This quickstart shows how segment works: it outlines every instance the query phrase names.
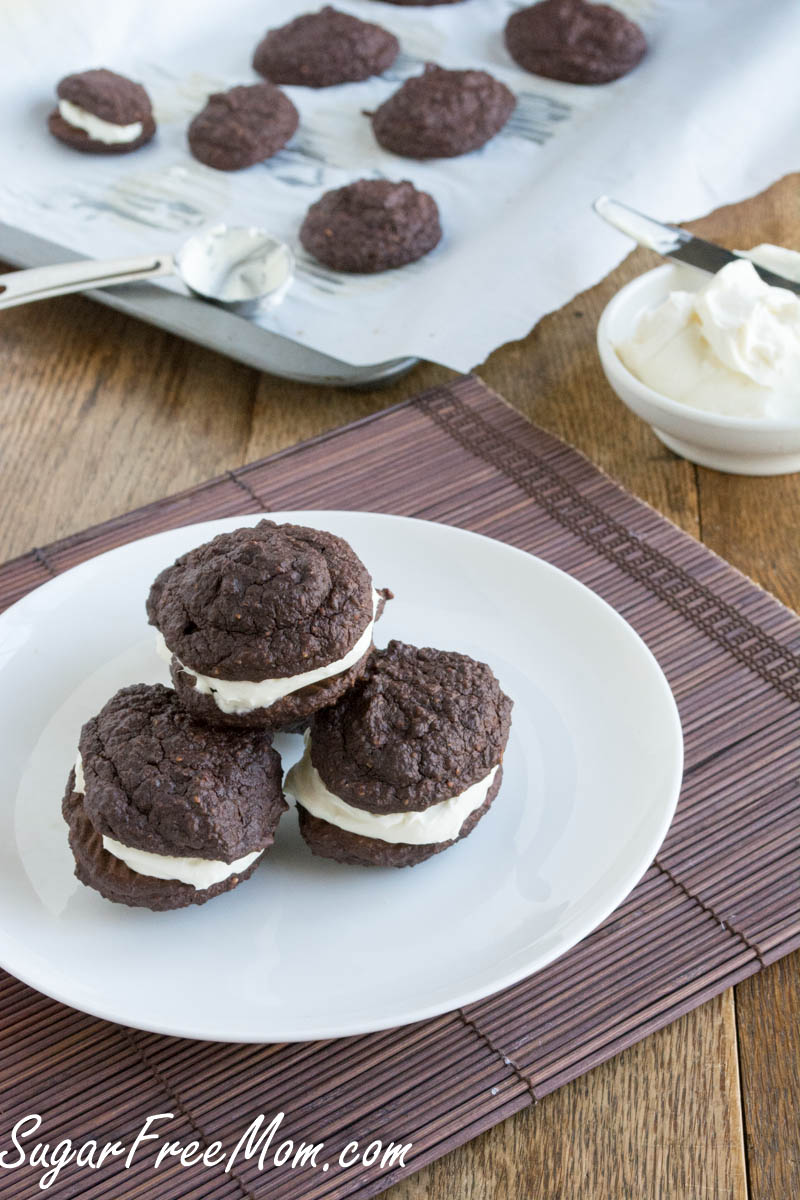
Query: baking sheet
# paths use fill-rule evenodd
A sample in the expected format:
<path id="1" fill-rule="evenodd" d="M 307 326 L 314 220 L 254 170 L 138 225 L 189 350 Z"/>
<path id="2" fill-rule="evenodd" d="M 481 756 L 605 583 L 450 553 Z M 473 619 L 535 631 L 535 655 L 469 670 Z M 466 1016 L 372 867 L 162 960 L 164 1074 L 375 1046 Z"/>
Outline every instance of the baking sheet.
<path id="1" fill-rule="evenodd" d="M 286 88 L 302 117 L 294 142 L 268 162 L 236 174 L 218 173 L 192 160 L 185 144 L 185 127 L 210 92 L 257 79 L 250 66 L 253 47 L 267 29 L 317 5 L 306 0 L 231 0 L 226 3 L 141 0 L 73 0 L 66 6 L 55 0 L 2 0 L 0 26 L 5 62 L 0 88 L 0 221 L 95 258 L 173 250 L 188 234 L 217 221 L 260 224 L 294 243 L 303 214 L 323 191 L 364 175 L 411 179 L 438 199 L 445 234 L 442 244 L 425 260 L 387 275 L 350 277 L 329 272 L 300 251 L 297 281 L 281 308 L 258 319 L 263 328 L 358 366 L 415 354 L 466 371 L 504 342 L 524 335 L 539 318 L 600 278 L 629 250 L 629 241 L 603 225 L 589 209 L 594 196 L 607 191 L 661 218 L 686 219 L 757 190 L 796 165 L 794 145 L 800 114 L 795 51 L 800 41 L 800 8 L 794 0 L 628 0 L 621 5 L 645 27 L 653 49 L 638 71 L 610 86 L 585 88 L 540 79 L 515 68 L 502 45 L 502 27 L 515 5 L 506 0 L 471 0 L 438 8 L 401 8 L 375 0 L 340 0 L 337 7 L 390 28 L 401 40 L 401 57 L 383 78 L 329 89 Z M 519 107 L 506 130 L 480 151 L 457 159 L 412 164 L 378 148 L 362 110 L 373 108 L 429 59 L 450 67 L 485 66 L 517 92 Z M 84 157 L 55 142 L 45 130 L 55 84 L 66 72 L 106 65 L 144 82 L 154 100 L 159 127 L 157 141 L 130 156 Z M 760 99 L 769 94 L 769 122 Z"/>

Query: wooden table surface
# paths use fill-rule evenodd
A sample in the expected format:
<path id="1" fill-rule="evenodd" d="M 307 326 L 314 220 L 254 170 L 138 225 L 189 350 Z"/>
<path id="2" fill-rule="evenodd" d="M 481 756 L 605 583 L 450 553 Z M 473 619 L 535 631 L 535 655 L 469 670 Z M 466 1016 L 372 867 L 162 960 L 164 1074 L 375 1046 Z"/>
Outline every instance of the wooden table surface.
<path id="1" fill-rule="evenodd" d="M 3 312 L 0 325 L 0 559 L 7 558 L 399 401 L 451 374 L 426 364 L 386 391 L 336 391 L 280 381 L 75 296 Z M 387 1192 L 388 1200 L 739 1200 L 792 1200 L 800 1195 L 800 954 L 794 954 Z M 620 284 L 651 265 L 654 257 L 638 249 L 612 276 L 539 324 L 527 338 L 495 352 L 477 373 L 530 419 L 573 443 L 623 484 L 795 608 L 800 607 L 800 475 L 759 479 L 720 474 L 675 458 L 614 396 L 603 378 L 594 348 L 595 327 L 602 307 Z M 738 249 L 768 241 L 800 248 L 800 176 L 790 176 L 753 200 L 715 212 L 692 228 Z"/>

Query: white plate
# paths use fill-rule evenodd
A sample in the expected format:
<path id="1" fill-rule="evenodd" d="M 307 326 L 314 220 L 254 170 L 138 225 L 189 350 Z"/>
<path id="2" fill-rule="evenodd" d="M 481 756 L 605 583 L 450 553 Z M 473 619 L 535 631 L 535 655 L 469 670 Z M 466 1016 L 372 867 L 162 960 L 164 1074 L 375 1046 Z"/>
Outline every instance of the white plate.
<path id="1" fill-rule="evenodd" d="M 399 517 L 349 512 L 296 512 L 270 515 L 331 530 L 349 540 L 380 585 L 397 593 L 376 631 L 379 645 L 393 637 L 471 654 L 490 663 L 515 705 L 501 793 L 488 814 L 466 841 L 410 870 L 348 868 L 310 855 L 300 837 L 293 811 L 283 816 L 274 849 L 249 882 L 204 906 L 161 915 L 114 905 L 76 882 L 59 805 L 82 725 L 119 686 L 166 680 L 144 612 L 144 599 L 154 575 L 179 554 L 217 534 L 258 519 L 235 517 L 165 532 L 105 553 L 46 583 L 0 617 L 0 734 L 6 790 L 0 813 L 0 964 L 38 990 L 86 1012 L 131 1026 L 180 1036 L 229 1041 L 290 1041 L 358 1034 L 426 1018 L 494 993 L 550 963 L 598 925 L 634 887 L 661 844 L 674 812 L 682 771 L 682 736 L 673 696 L 654 658 L 633 630 L 595 594 L 549 564 L 501 543 L 450 527 Z M 298 755 L 301 738 L 283 734 L 276 742 L 287 767 Z"/>

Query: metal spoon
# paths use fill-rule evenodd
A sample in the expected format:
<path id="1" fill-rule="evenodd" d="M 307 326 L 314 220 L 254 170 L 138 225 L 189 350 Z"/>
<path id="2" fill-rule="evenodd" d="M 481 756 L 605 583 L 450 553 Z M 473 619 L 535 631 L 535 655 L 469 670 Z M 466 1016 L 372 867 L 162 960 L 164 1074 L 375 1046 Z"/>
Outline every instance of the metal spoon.
<path id="1" fill-rule="evenodd" d="M 295 262 L 293 253 L 287 244 L 255 227 L 230 227 L 220 225 L 190 237 L 175 254 L 153 255 L 102 262 L 89 260 L 29 269 L 0 275 L 0 309 L 61 295 L 175 274 L 199 298 L 246 316 L 263 307 L 272 308 L 282 301 L 294 277 Z"/>

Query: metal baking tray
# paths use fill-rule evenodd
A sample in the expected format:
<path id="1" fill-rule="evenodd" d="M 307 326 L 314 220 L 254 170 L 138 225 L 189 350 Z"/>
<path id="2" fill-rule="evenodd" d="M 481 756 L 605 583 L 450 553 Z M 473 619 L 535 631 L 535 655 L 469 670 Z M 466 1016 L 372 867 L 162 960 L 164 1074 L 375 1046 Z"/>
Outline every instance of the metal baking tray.
<path id="1" fill-rule="evenodd" d="M 388 384 L 411 370 L 420 361 L 412 356 L 367 366 L 350 365 L 271 332 L 244 318 L 187 295 L 182 295 L 145 282 L 91 291 L 85 294 L 109 307 L 138 318 L 270 374 L 300 382 L 337 387 L 366 388 Z M 34 267 L 79 260 L 84 256 L 69 249 L 6 224 L 0 223 L 0 259 L 15 266 Z"/>

